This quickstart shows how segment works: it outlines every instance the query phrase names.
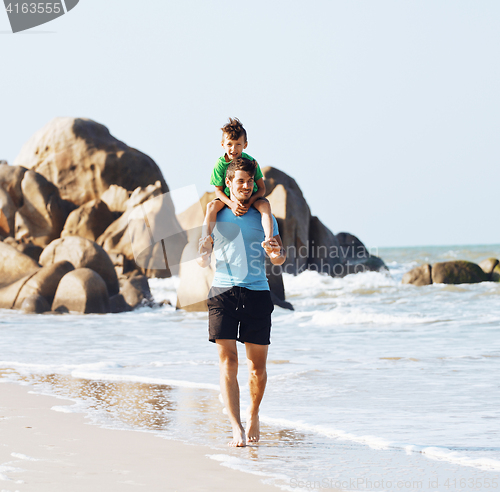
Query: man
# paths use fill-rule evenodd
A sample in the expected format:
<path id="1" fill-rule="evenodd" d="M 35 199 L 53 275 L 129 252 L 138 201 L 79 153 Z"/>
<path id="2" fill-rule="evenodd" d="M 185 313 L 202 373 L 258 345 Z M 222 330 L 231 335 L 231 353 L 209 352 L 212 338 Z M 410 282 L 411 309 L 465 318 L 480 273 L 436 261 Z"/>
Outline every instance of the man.
<path id="1" fill-rule="evenodd" d="M 210 237 L 201 240 L 199 264 L 203 267 L 209 266 L 211 252 L 215 247 L 216 271 L 207 303 L 209 310 L 209 340 L 216 343 L 219 355 L 221 392 L 233 430 L 233 439 L 228 445 L 242 448 L 247 442 L 256 442 L 260 439 L 259 409 L 267 381 L 266 362 L 270 340 L 271 314 L 274 308 L 271 298 L 265 270 L 265 252 L 269 255 L 271 262 L 276 265 L 284 264 L 286 257 L 280 236 L 276 234 L 271 240 L 264 242 L 265 237 L 259 212 L 247 203 L 252 194 L 256 167 L 255 161 L 241 157 L 236 159 L 227 167 L 226 184 L 230 191 L 231 200 L 238 201 L 241 206 L 234 213 L 227 206 L 219 212 L 213 232 L 213 242 Z M 241 423 L 240 414 L 239 387 L 237 379 L 238 363 L 237 340 L 245 344 L 249 373 L 250 405 L 248 409 L 246 432 Z M 278 232 L 277 222 L 273 216 L 273 231 Z"/>

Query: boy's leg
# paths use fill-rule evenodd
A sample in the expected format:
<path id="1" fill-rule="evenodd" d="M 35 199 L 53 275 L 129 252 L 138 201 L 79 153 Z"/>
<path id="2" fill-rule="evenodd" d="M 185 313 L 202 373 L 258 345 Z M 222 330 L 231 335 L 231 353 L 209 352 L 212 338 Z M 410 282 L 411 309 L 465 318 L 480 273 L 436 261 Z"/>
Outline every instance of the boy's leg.
<path id="1" fill-rule="evenodd" d="M 274 236 L 273 231 L 273 221 L 272 217 L 270 204 L 268 200 L 264 198 L 260 198 L 253 203 L 253 206 L 258 210 L 262 217 L 262 226 L 264 230 L 265 236 L 265 241 L 269 240 Z"/>
<path id="2" fill-rule="evenodd" d="M 225 205 L 220 199 L 215 199 L 210 202 L 207 205 L 206 213 L 202 229 L 202 232 L 200 240 L 199 249 L 200 255 L 202 246 L 207 243 L 208 239 L 212 233 L 213 227 L 216 221 L 217 214 Z"/>

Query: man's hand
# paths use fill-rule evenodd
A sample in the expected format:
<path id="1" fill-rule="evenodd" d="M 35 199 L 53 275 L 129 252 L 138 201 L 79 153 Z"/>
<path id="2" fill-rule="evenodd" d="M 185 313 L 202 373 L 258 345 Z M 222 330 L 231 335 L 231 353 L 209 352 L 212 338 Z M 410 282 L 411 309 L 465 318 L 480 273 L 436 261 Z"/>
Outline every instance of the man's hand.
<path id="1" fill-rule="evenodd" d="M 230 207 L 232 211 L 235 216 L 241 216 L 245 214 L 248 210 L 250 205 L 246 204 L 241 203 L 243 202 L 237 201 L 231 201 L 231 205 Z"/>

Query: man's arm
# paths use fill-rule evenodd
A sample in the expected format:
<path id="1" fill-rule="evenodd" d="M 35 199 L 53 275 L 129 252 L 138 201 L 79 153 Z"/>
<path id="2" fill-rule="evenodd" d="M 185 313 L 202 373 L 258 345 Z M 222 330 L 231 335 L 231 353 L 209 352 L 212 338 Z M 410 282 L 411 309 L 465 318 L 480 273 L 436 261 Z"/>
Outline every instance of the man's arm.
<path id="1" fill-rule="evenodd" d="M 286 258 L 286 252 L 281 239 L 280 235 L 276 235 L 270 240 L 266 243 L 263 244 L 264 249 L 270 258 L 271 263 L 275 265 L 281 265 L 285 262 Z M 279 256 L 271 256 L 270 253 L 274 253 L 279 253 Z"/>

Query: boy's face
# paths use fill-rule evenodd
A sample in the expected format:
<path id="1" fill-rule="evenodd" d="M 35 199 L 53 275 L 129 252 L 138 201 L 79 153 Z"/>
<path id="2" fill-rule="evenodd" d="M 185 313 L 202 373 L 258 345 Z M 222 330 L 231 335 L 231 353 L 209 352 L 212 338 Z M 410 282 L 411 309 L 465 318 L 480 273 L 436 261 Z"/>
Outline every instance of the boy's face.
<path id="1" fill-rule="evenodd" d="M 225 151 L 228 160 L 231 161 L 236 158 L 241 156 L 244 149 L 246 149 L 248 142 L 245 141 L 245 137 L 243 135 L 237 140 L 233 140 L 229 138 L 227 134 L 223 134 L 223 139 L 221 144 Z"/>
<path id="2" fill-rule="evenodd" d="M 253 192 L 254 182 L 254 177 L 246 172 L 241 170 L 236 170 L 233 180 L 229 180 L 226 176 L 226 185 L 230 189 L 232 197 L 242 202 L 244 202 L 250 198 Z"/>

